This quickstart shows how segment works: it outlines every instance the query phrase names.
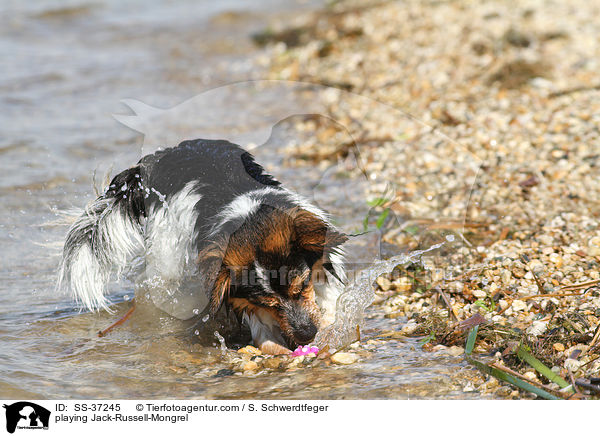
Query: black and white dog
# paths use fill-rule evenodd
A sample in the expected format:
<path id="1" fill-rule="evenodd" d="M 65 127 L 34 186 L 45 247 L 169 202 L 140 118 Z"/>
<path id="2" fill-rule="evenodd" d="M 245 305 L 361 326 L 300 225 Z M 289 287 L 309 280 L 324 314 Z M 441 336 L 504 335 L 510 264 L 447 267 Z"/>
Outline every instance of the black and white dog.
<path id="1" fill-rule="evenodd" d="M 231 142 L 197 139 L 143 157 L 137 164 L 114 177 L 104 194 L 91 203 L 70 228 L 65 242 L 58 287 L 70 287 L 75 297 L 91 310 L 107 307 L 107 286 L 114 274 L 122 274 L 135 259 L 141 259 L 144 266 L 138 282 L 151 289 L 154 304 L 175 316 L 187 320 L 205 309 L 214 314 L 224 305 L 232 309 L 250 329 L 254 343 L 266 353 L 280 354 L 313 341 L 318 329 L 334 321 L 336 301 L 343 289 L 345 274 L 341 246 L 348 238 L 330 223 L 325 213 L 269 176 L 249 153 Z"/>

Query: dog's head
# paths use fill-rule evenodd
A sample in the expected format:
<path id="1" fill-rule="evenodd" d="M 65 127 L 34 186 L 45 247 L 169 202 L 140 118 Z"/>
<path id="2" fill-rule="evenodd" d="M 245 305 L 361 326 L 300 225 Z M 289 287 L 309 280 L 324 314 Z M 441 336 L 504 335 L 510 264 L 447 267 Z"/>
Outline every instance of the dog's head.
<path id="1" fill-rule="evenodd" d="M 312 342 L 321 326 L 321 311 L 315 300 L 315 282 L 328 280 L 325 270 L 336 279 L 340 280 L 332 263 L 332 258 L 338 247 L 347 240 L 346 236 L 335 229 L 323 219 L 311 212 L 300 208 L 282 210 L 263 204 L 238 228 L 221 243 L 211 245 L 200 253 L 200 263 L 211 264 L 214 279 L 210 292 L 210 310 L 214 315 L 224 303 L 240 316 L 274 319 L 277 323 L 286 344 L 279 344 L 291 349 Z"/>

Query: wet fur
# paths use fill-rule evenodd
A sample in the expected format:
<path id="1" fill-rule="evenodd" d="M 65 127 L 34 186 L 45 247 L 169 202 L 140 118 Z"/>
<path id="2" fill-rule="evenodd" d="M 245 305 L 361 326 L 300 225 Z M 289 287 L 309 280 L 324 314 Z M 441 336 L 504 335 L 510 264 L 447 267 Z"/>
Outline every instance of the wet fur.
<path id="1" fill-rule="evenodd" d="M 347 238 L 331 225 L 325 213 L 296 194 L 286 189 L 254 161 L 253 157 L 238 146 L 225 141 L 193 140 L 142 158 L 137 165 L 118 174 L 104 193 L 89 206 L 70 229 L 65 242 L 58 286 L 70 288 L 77 299 L 90 309 L 107 308 L 107 286 L 114 276 L 120 276 L 136 258 L 142 259 L 145 269 L 140 278 L 160 281 L 170 293 L 192 283 L 199 289 L 189 294 L 171 314 L 184 319 L 192 317 L 200 301 L 205 301 L 213 315 L 224 306 L 232 310 L 250 329 L 254 343 L 266 352 L 280 353 L 313 340 L 317 330 L 334 320 L 336 300 L 343 288 L 344 270 L 341 246 Z"/>

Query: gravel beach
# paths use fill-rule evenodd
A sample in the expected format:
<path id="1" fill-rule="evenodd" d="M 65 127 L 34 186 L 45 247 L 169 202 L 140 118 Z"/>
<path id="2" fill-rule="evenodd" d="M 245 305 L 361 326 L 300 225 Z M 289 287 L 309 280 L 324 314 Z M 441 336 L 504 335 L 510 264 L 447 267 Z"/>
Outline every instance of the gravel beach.
<path id="1" fill-rule="evenodd" d="M 351 1 L 335 2 L 322 12 L 298 15 L 295 20 L 255 35 L 255 41 L 267 49 L 255 60 L 268 70 L 269 78 L 324 84 L 345 91 L 343 103 L 333 98 L 328 105 L 330 119 L 348 119 L 349 132 L 342 132 L 338 125 L 308 118 L 295 122 L 298 130 L 311 133 L 312 140 L 288 147 L 289 165 L 325 165 L 347 158 L 353 146 L 360 148 L 362 170 L 372 182 L 366 195 L 374 207 L 373 219 L 383 232 L 385 242 L 401 251 L 424 249 L 443 241 L 444 247 L 418 265 L 400 268 L 392 276 L 379 278 L 375 303 L 401 335 L 424 335 L 423 349 L 461 354 L 469 328 L 480 325 L 474 352 L 492 365 L 514 371 L 515 375 L 561 397 L 598 398 L 600 365 L 600 144 L 598 127 L 600 120 L 600 3 L 583 1 L 557 2 L 522 1 L 450 2 L 408 0 L 403 2 Z M 515 355 L 519 344 L 576 389 L 565 390 Z M 480 379 L 481 389 L 506 390 L 508 386 L 489 377 Z M 349 134 L 353 139 L 352 147 L 340 139 Z M 379 104 L 363 105 L 365 96 Z"/>

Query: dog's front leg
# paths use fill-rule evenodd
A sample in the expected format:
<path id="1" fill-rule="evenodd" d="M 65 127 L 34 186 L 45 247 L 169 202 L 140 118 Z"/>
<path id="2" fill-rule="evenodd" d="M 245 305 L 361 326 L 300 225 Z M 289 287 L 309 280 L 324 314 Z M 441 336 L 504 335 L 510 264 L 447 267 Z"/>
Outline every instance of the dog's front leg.
<path id="1" fill-rule="evenodd" d="M 285 341 L 282 336 L 277 321 L 267 312 L 260 311 L 248 314 L 245 317 L 249 326 L 255 346 L 261 350 L 263 354 L 279 355 L 292 353 L 285 345 Z"/>

